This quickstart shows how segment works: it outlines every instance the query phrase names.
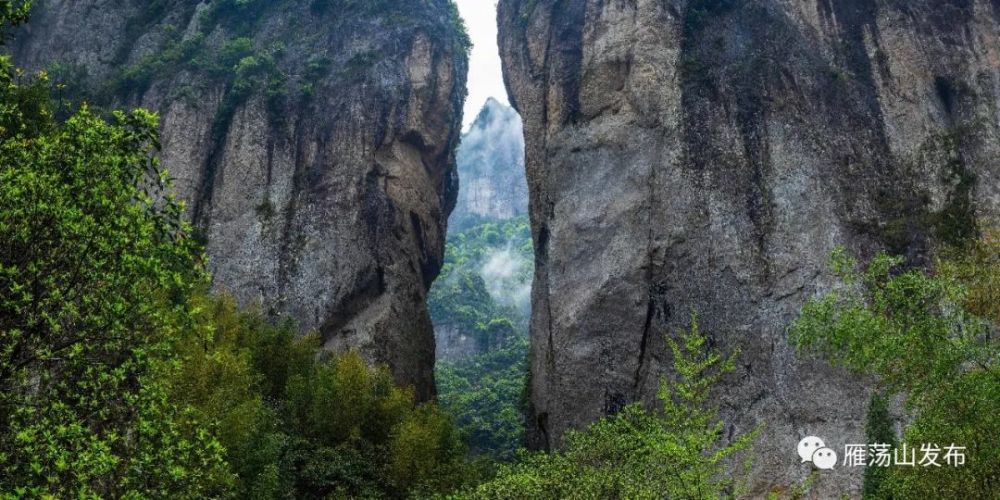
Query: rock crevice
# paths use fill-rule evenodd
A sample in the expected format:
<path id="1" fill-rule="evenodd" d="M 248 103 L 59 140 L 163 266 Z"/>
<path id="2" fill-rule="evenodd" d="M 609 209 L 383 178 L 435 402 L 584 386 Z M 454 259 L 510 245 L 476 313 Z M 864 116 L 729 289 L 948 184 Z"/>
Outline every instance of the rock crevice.
<path id="1" fill-rule="evenodd" d="M 809 474 L 789 452 L 804 435 L 822 435 L 845 442 L 863 442 L 867 384 L 819 362 L 799 358 L 788 345 L 785 330 L 805 300 L 832 285 L 825 263 L 838 245 L 866 259 L 881 249 L 906 256 L 914 266 L 927 263 L 934 247 L 973 236 L 977 220 L 1000 220 L 1000 33 L 996 1 L 724 0 L 502 0 L 499 5 L 500 45 L 507 87 L 524 123 L 530 208 L 537 257 L 533 299 L 531 377 L 532 445 L 542 448 L 556 447 L 565 430 L 587 424 L 632 399 L 654 405 L 657 385 L 671 362 L 664 338 L 685 327 L 696 310 L 702 329 L 723 351 L 741 350 L 738 366 L 718 395 L 730 434 L 766 424 L 755 455 L 754 496 L 796 485 Z M 824 491 L 859 492 L 860 474 L 846 469 L 822 477 Z"/>

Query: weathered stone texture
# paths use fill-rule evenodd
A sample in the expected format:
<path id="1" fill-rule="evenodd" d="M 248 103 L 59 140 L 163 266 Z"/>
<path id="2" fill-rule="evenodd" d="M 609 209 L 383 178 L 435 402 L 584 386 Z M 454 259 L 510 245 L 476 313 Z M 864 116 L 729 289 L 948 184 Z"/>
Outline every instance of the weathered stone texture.
<path id="1" fill-rule="evenodd" d="M 925 263 L 934 244 L 968 237 L 977 218 L 1000 221 L 1000 3 L 995 0 L 500 0 L 500 49 L 512 102 L 524 119 L 530 204 L 537 263 L 533 296 L 531 372 L 535 446 L 557 446 L 561 435 L 637 399 L 653 404 L 658 381 L 670 362 L 663 338 L 688 324 L 692 310 L 721 350 L 742 349 L 736 373 L 727 378 L 718 398 L 730 434 L 766 424 L 756 450 L 753 496 L 787 489 L 807 476 L 810 468 L 798 463 L 794 446 L 803 435 L 816 434 L 835 446 L 862 441 L 869 384 L 819 362 L 798 358 L 787 342 L 786 328 L 805 300 L 831 286 L 826 264 L 830 251 L 841 245 L 866 258 L 883 249 L 906 255 L 913 264 Z M 822 474 L 816 486 L 827 492 L 858 493 L 861 468 Z"/>
<path id="2" fill-rule="evenodd" d="M 304 330 L 318 329 L 327 347 L 357 350 L 371 360 L 389 365 L 399 382 L 414 385 L 421 399 L 433 395 L 434 340 L 425 302 L 428 287 L 440 269 L 447 218 L 454 205 L 457 188 L 453 151 L 459 137 L 467 63 L 446 0 L 371 3 L 308 0 L 259 1 L 246 8 L 232 2 L 65 0 L 39 1 L 30 24 L 18 34 L 14 55 L 19 65 L 38 69 L 51 67 L 80 77 L 69 83 L 83 96 L 109 106 L 143 106 L 161 113 L 163 165 L 170 171 L 206 246 L 215 287 L 233 293 L 242 304 L 258 302 L 274 316 L 294 318 Z M 249 56 L 274 62 L 240 76 L 239 66 L 252 66 L 244 54 L 225 62 L 226 47 L 239 47 L 239 38 L 250 39 Z M 185 47 L 185 56 L 171 59 L 170 52 Z M 148 69 L 158 58 L 167 64 Z M 252 86 L 241 94 L 241 82 Z M 214 9 L 227 4 L 230 12 Z"/>

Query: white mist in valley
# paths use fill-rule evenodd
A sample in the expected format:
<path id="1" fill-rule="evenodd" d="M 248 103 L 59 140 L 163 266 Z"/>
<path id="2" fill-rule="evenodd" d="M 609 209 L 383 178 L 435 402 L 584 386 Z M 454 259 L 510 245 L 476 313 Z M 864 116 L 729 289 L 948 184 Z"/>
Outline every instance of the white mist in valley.
<path id="1" fill-rule="evenodd" d="M 480 270 L 480 274 L 486 284 L 488 292 L 497 303 L 514 308 L 526 315 L 530 312 L 531 283 L 533 271 L 533 263 L 521 253 L 513 249 L 513 245 L 509 244 L 505 249 L 494 251 L 485 258 Z"/>
<path id="2" fill-rule="evenodd" d="M 532 244 L 527 214 L 528 194 L 524 165 L 524 145 L 522 120 L 515 110 L 493 98 L 486 101 L 465 133 L 456 154 L 459 187 L 455 206 L 448 223 L 448 243 L 442 272 L 431 289 L 428 306 L 435 328 L 438 359 L 452 362 L 482 354 L 503 344 L 503 339 L 512 334 L 523 338 L 527 333 L 531 313 L 530 296 L 534 269 Z M 509 333 L 502 333 L 505 324 L 513 328 Z"/>

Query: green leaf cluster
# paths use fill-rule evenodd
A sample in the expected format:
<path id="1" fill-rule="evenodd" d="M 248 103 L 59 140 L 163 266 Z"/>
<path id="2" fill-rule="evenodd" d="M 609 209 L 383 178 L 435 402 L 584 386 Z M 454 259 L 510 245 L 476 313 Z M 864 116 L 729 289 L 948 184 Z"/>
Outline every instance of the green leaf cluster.
<path id="1" fill-rule="evenodd" d="M 481 355 L 455 363 L 437 363 L 436 376 L 440 406 L 454 416 L 457 424 L 467 434 L 466 438 L 472 453 L 486 455 L 495 460 L 508 462 L 515 460 L 524 440 L 524 417 L 523 406 L 526 398 L 528 339 L 524 335 L 511 337 L 501 345 Z"/>
<path id="2" fill-rule="evenodd" d="M 317 336 L 300 336 L 291 321 L 275 325 L 255 309 L 240 312 L 232 298 L 204 298 L 198 299 L 198 330 L 178 347 L 177 370 L 170 382 L 173 398 L 192 406 L 225 450 L 225 456 L 237 478 L 233 493 L 240 498 L 402 497 L 419 491 L 427 494 L 449 491 L 471 479 L 466 472 L 464 443 L 450 417 L 433 404 L 416 405 L 412 391 L 396 386 L 387 368 L 369 366 L 357 353 L 321 353 Z"/>
<path id="3" fill-rule="evenodd" d="M 0 57 L 0 206 L 0 491 L 15 496 L 93 497 L 210 496 L 225 490 L 233 479 L 224 466 L 220 444 L 199 425 L 190 408 L 172 401 L 161 376 L 169 371 L 169 354 L 192 318 L 187 300 L 195 286 L 204 281 L 199 252 L 181 215 L 184 208 L 170 196 L 168 176 L 153 155 L 157 145 L 156 118 L 148 112 L 114 113 L 110 123 L 83 107 L 64 122 L 54 120 L 42 75 L 32 80 L 13 69 L 6 57 Z"/>
<path id="4" fill-rule="evenodd" d="M 874 375 L 887 391 L 905 394 L 912 420 L 900 441 L 918 445 L 924 443 L 966 446 L 967 464 L 956 468 L 895 467 L 869 481 L 868 498 L 988 498 L 1000 489 L 1000 445 L 995 438 L 1000 430 L 1000 422 L 994 417 L 1000 410 L 1000 373 L 996 364 L 1000 356 L 996 299 L 1000 294 L 1000 246 L 996 231 L 986 231 L 980 242 L 962 249 L 951 249 L 936 264 L 936 273 L 904 267 L 902 259 L 879 254 L 864 270 L 841 250 L 832 255 L 832 268 L 841 278 L 840 286 L 826 295 L 808 302 L 791 329 L 791 340 L 804 352 L 814 353 L 858 373 Z M 874 402 L 870 412 L 885 414 L 882 403 Z"/>

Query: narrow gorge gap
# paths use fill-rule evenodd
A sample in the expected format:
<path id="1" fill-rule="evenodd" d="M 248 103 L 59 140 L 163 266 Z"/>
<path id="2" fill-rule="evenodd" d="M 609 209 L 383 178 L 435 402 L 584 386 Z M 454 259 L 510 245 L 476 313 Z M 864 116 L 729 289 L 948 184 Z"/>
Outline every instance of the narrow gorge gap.
<path id="1" fill-rule="evenodd" d="M 528 215 L 528 193 L 525 175 L 523 130 L 520 116 L 509 106 L 497 48 L 496 8 L 484 8 L 480 0 L 457 0 L 473 43 L 462 137 L 457 153 L 459 188 L 456 206 L 449 219 L 445 261 L 441 272 L 431 289 L 428 306 L 434 325 L 436 345 L 436 381 L 440 403 L 455 415 L 459 425 L 468 433 L 472 452 L 503 460 L 512 458 L 523 442 L 523 397 L 527 376 L 528 331 L 534 259 Z"/>

